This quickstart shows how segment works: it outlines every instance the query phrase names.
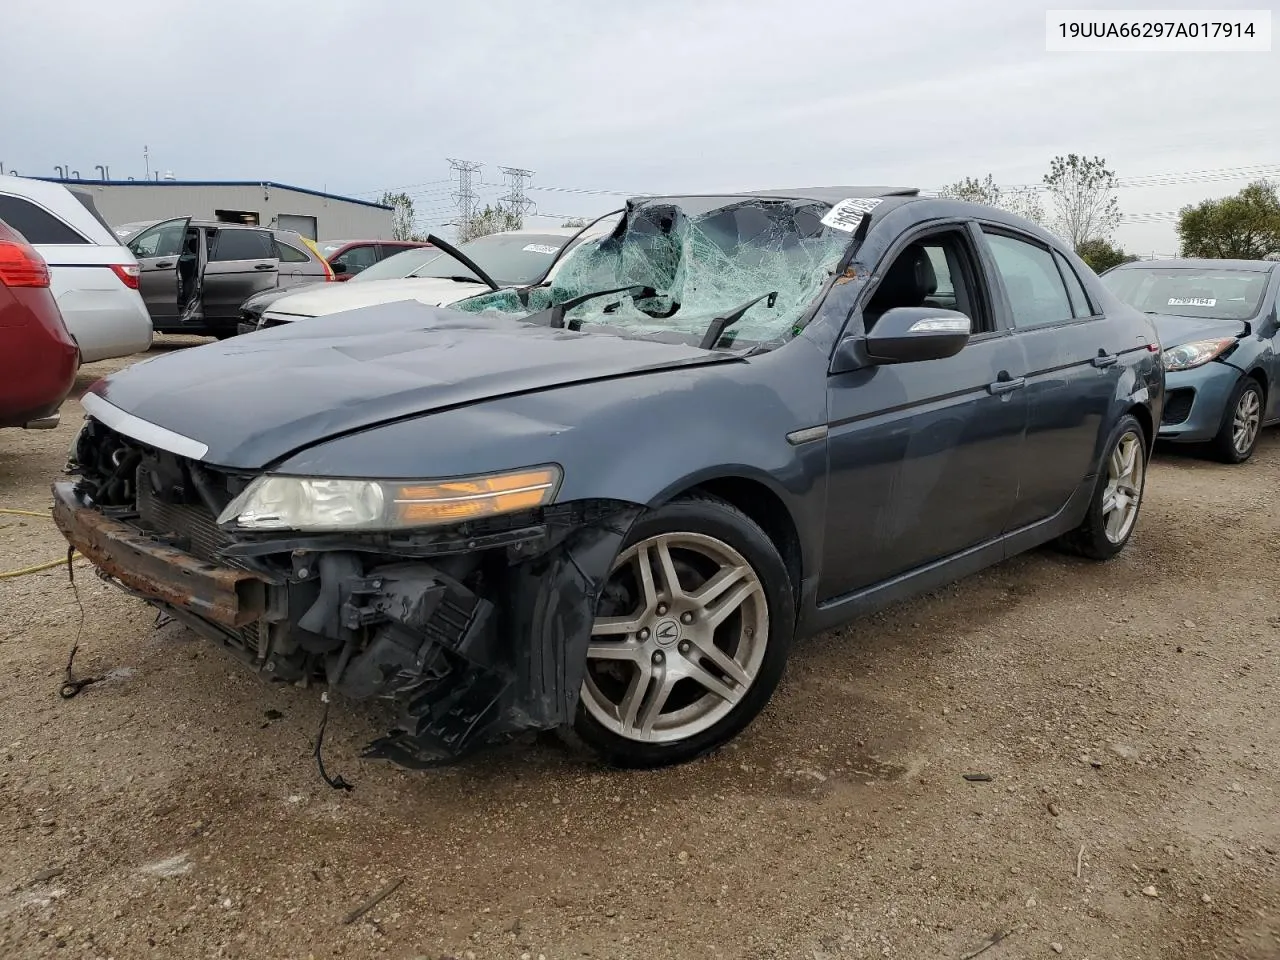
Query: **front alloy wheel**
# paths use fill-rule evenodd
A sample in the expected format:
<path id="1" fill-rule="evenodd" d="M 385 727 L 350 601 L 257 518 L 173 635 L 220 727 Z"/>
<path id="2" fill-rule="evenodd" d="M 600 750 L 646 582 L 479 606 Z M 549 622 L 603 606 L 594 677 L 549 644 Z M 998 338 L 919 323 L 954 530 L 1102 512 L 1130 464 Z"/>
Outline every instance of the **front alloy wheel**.
<path id="1" fill-rule="evenodd" d="M 1251 458 L 1258 441 L 1263 413 L 1264 397 L 1261 385 L 1251 377 L 1242 377 L 1235 387 L 1228 404 L 1228 411 L 1218 434 L 1211 445 L 1218 459 L 1227 463 L 1241 463 Z"/>
<path id="2" fill-rule="evenodd" d="M 627 545 L 617 557 L 602 595 L 589 644 L 576 728 L 580 736 L 612 763 L 625 766 L 655 766 L 684 761 L 714 748 L 741 730 L 763 707 L 781 675 L 794 617 L 790 586 L 778 551 L 755 523 L 728 504 L 707 497 L 667 504 L 638 522 Z"/>

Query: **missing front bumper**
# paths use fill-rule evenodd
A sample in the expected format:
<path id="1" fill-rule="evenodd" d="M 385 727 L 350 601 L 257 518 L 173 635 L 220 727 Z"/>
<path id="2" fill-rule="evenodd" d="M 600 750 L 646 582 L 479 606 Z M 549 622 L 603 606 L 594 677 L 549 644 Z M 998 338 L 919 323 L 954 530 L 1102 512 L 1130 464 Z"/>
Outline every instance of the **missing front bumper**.
<path id="1" fill-rule="evenodd" d="M 532 541 L 527 529 L 513 528 L 507 534 L 423 543 L 421 556 L 380 557 L 334 543 L 321 550 L 298 549 L 301 540 L 284 545 L 275 557 L 288 563 L 275 577 L 224 564 L 218 557 L 241 553 L 246 544 L 231 544 L 206 561 L 79 501 L 72 484 L 55 484 L 54 518 L 67 539 L 108 577 L 221 644 L 265 674 L 284 681 L 321 683 L 352 699 L 391 701 L 395 712 L 393 729 L 366 748 L 365 755 L 412 767 L 438 766 L 522 731 L 553 728 L 573 721 L 594 613 L 612 563 L 640 508 L 630 504 L 597 502 L 557 509 Z M 253 565 L 268 557 L 255 549 Z"/>
<path id="2" fill-rule="evenodd" d="M 213 565 L 160 542 L 79 502 L 70 483 L 54 484 L 53 519 L 69 543 L 107 575 L 140 594 L 186 610 L 202 618 L 232 629 L 246 626 L 264 615 L 267 583 L 249 571 Z"/>

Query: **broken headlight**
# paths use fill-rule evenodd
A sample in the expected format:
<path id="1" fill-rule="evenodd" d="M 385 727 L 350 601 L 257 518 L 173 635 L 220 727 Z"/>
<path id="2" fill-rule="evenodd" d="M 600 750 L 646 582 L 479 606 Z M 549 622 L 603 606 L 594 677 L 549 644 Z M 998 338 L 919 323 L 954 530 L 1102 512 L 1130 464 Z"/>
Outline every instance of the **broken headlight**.
<path id="1" fill-rule="evenodd" d="M 548 505 L 554 498 L 562 475 L 559 466 L 551 465 L 471 478 L 420 481 L 335 479 L 265 475 L 257 477 L 224 509 L 218 519 L 219 525 L 241 530 L 372 531 L 430 527 L 456 523 Z"/>

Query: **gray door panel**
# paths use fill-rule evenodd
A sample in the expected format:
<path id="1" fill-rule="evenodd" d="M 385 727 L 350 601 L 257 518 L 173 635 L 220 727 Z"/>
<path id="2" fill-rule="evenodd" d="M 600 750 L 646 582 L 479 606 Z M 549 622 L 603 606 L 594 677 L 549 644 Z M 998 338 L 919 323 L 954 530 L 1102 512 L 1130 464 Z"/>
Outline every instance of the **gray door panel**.
<path id="1" fill-rule="evenodd" d="M 240 305 L 253 294 L 277 287 L 280 263 L 275 254 L 275 240 L 266 230 L 220 229 L 215 239 L 203 277 L 203 312 L 206 320 L 233 319 L 239 316 Z M 260 252 L 262 256 L 241 256 Z"/>
<path id="2" fill-rule="evenodd" d="M 1020 344 L 1009 335 L 994 334 L 974 339 L 956 356 L 941 360 L 864 369 L 829 378 L 829 467 L 828 524 L 819 596 L 823 601 L 861 588 L 1001 536 L 1016 498 L 1018 469 L 1028 412 L 1025 389 L 991 391 L 994 383 L 1016 382 L 1026 368 Z"/>
<path id="3" fill-rule="evenodd" d="M 1009 314 L 1009 324 L 1026 357 L 1028 428 L 1018 480 L 1018 496 L 1010 517 L 1010 529 L 1016 529 L 1053 516 L 1063 508 L 1081 483 L 1096 471 L 1102 431 L 1107 428 L 1109 412 L 1126 365 L 1119 355 L 1134 345 L 1118 341 L 1122 334 L 1116 324 L 1096 315 L 1070 264 L 1034 238 L 992 230 L 984 232 L 987 260 Z"/>
<path id="4" fill-rule="evenodd" d="M 129 248 L 137 258 L 140 266 L 139 289 L 153 322 L 173 321 L 178 315 L 179 278 L 178 263 L 188 224 L 189 218 L 178 218 L 156 224 L 141 233 L 129 242 Z"/>

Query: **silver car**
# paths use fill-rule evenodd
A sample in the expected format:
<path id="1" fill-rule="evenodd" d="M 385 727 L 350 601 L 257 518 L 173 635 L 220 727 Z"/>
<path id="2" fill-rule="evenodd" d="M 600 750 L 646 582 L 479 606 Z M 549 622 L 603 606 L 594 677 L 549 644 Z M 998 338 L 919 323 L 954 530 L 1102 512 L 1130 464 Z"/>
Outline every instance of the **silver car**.
<path id="1" fill-rule="evenodd" d="M 121 244 L 97 212 L 90 192 L 70 189 L 61 184 L 8 175 L 0 176 L 0 218 L 24 236 L 48 264 L 51 289 L 69 331 L 77 343 L 83 363 L 146 351 L 152 342 L 152 327 L 139 292 L 139 267 L 134 255 Z"/>
<path id="2" fill-rule="evenodd" d="M 210 335 L 222 338 L 236 334 L 240 303 L 259 292 L 332 279 L 332 270 L 310 242 L 295 232 L 181 217 L 165 220 L 125 224 L 115 229 L 136 257 L 141 268 L 140 289 L 155 328 L 158 332 Z"/>

